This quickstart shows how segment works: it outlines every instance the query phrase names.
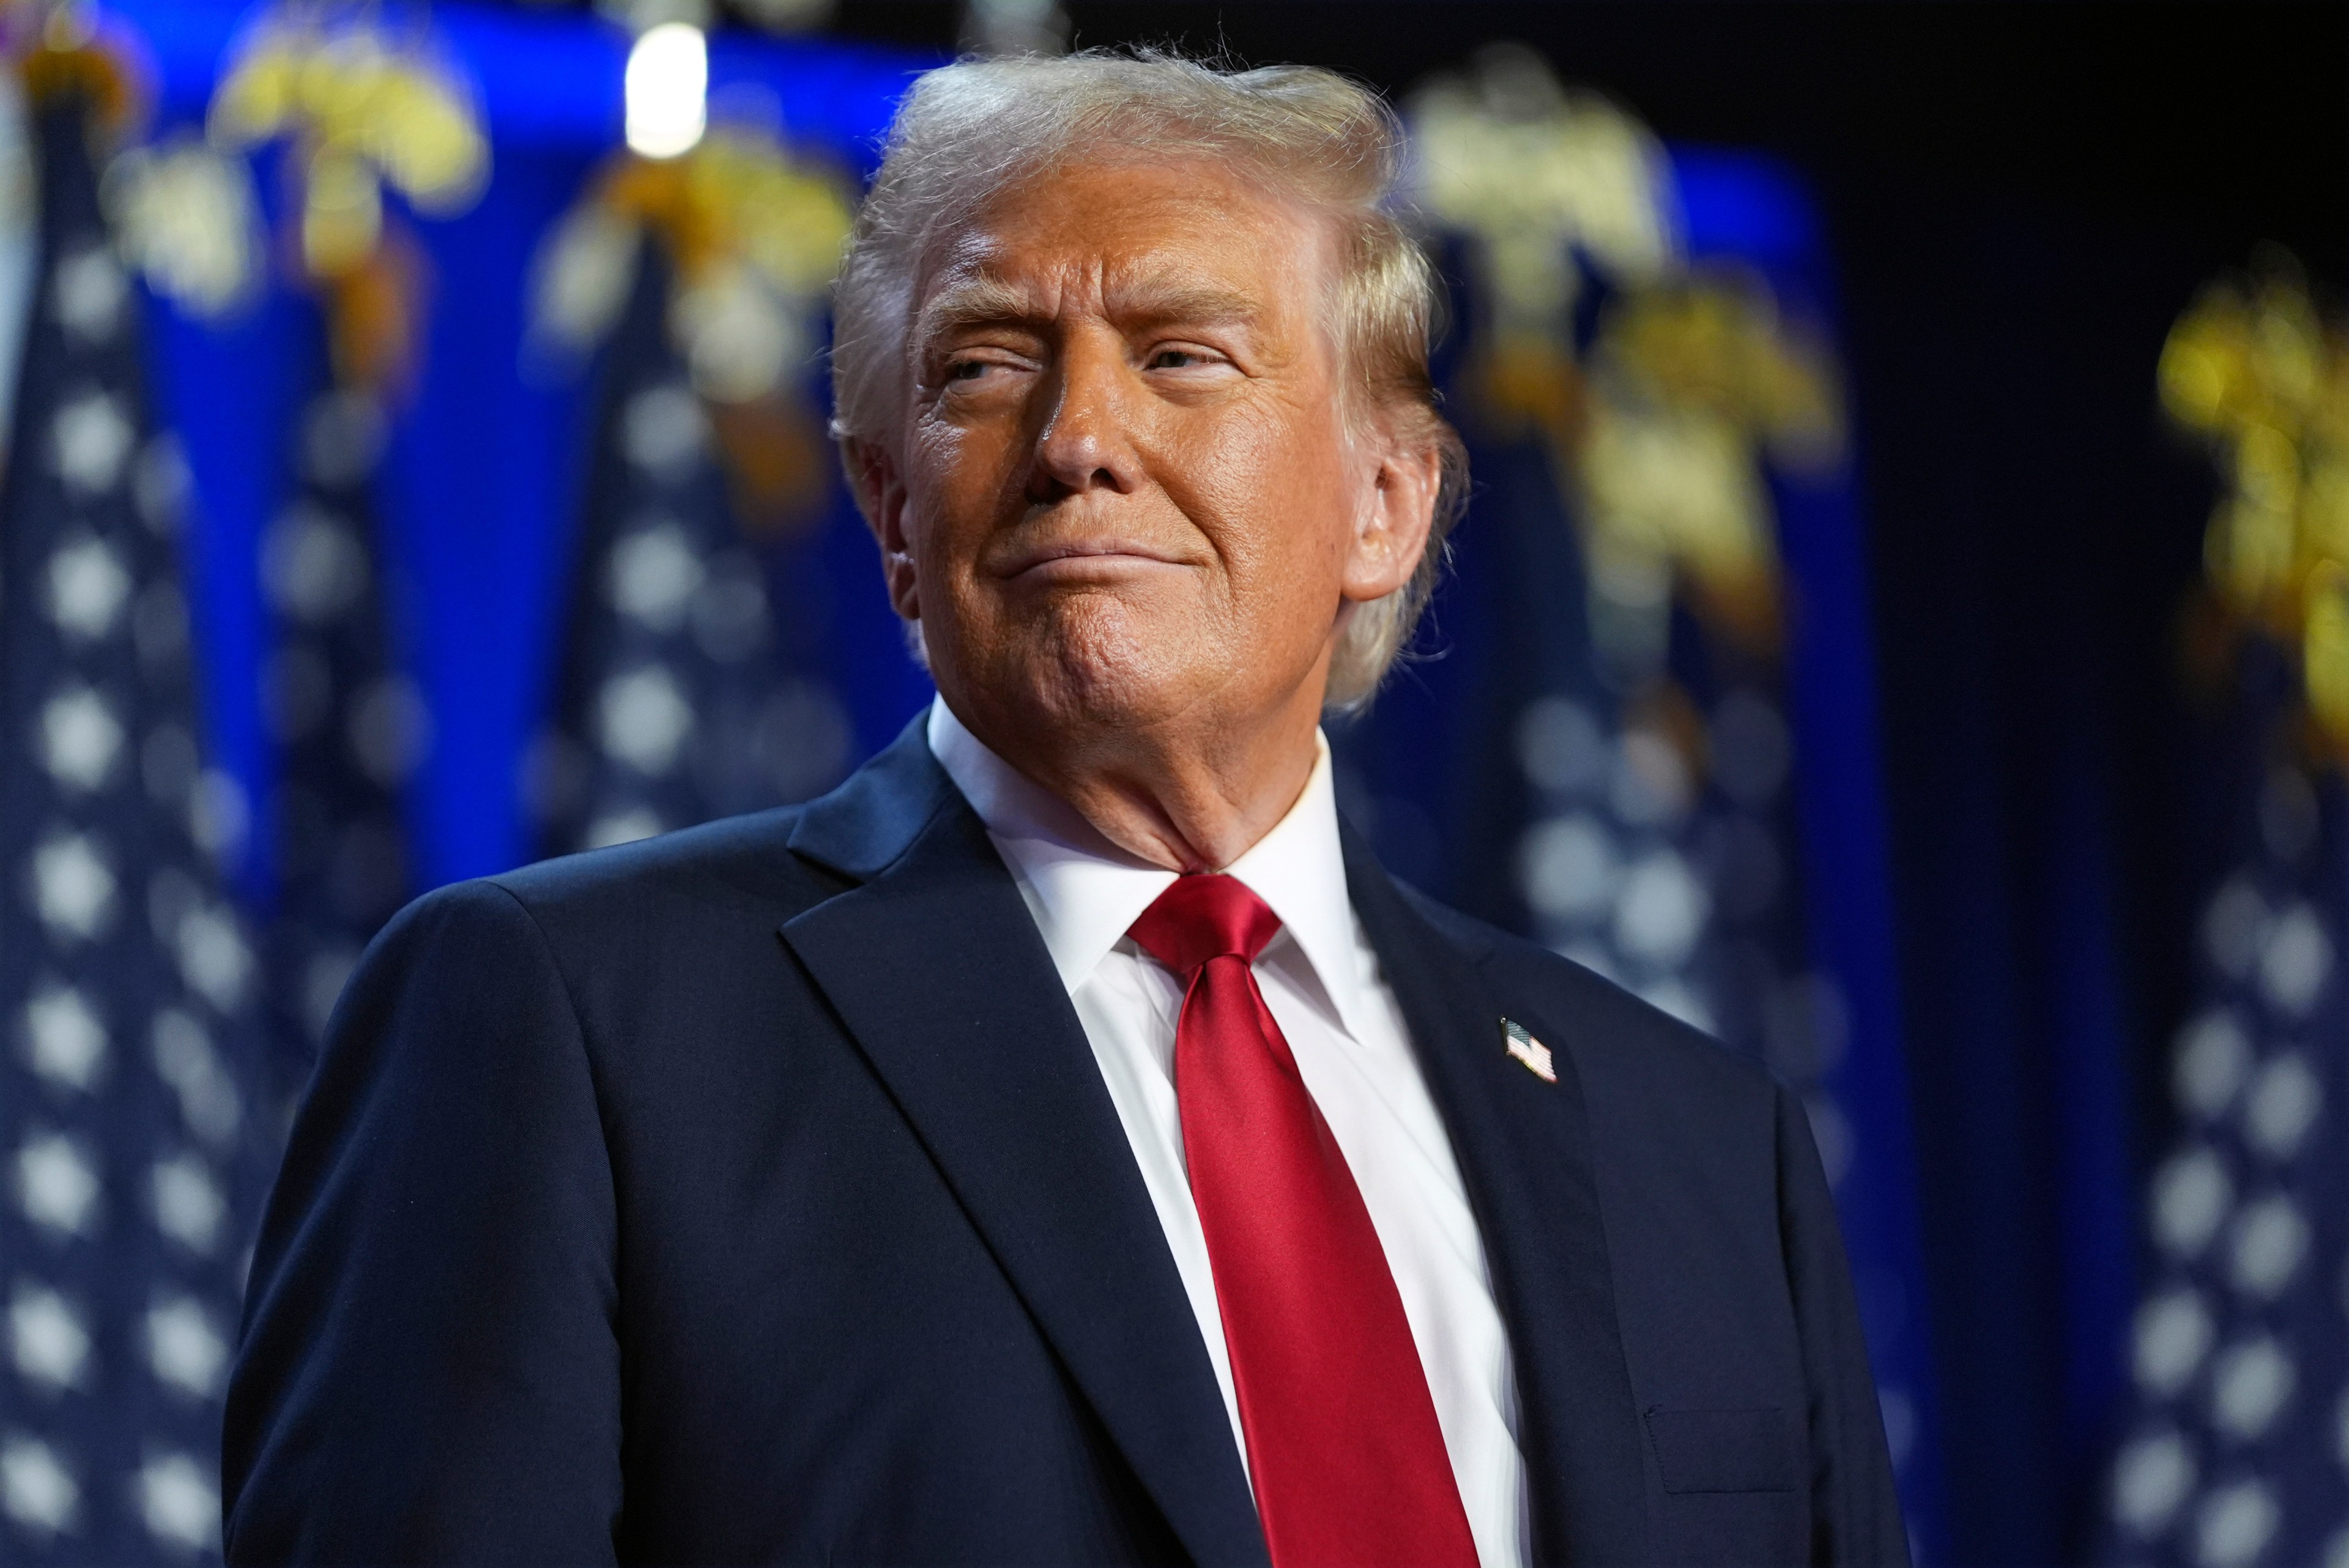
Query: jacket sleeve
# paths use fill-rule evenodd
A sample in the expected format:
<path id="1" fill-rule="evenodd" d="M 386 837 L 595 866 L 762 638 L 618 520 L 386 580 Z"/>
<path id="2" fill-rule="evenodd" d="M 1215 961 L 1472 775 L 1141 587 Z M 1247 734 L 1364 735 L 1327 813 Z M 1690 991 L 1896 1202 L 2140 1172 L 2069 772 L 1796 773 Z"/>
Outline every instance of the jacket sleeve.
<path id="1" fill-rule="evenodd" d="M 223 1451 L 224 1552 L 231 1563 L 610 1563 L 620 1500 L 620 1366 L 616 1332 L 616 1208 L 610 1166 L 582 1034 L 564 982 L 535 920 L 507 890 L 481 881 L 444 889 L 412 905 L 373 944 L 347 991 L 292 1135 L 252 1266 L 243 1340 L 227 1401 Z"/>
<path id="2" fill-rule="evenodd" d="M 1806 1116 L 1799 1101 L 1781 1088 L 1776 1094 L 1780 1232 L 1806 1370 L 1814 1563 L 1839 1568 L 1909 1568 L 1908 1540 L 1837 1218 Z"/>

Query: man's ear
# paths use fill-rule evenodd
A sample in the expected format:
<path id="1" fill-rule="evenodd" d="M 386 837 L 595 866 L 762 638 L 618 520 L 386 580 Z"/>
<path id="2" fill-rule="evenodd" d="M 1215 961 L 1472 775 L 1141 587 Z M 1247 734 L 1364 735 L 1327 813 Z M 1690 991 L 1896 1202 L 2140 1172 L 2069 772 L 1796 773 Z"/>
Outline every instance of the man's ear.
<path id="1" fill-rule="evenodd" d="M 853 435 L 843 440 L 843 460 L 859 510 L 874 536 L 881 554 L 885 582 L 893 607 L 907 621 L 918 621 L 920 611 L 915 559 L 906 531 L 906 493 L 895 460 L 884 442 Z"/>
<path id="2" fill-rule="evenodd" d="M 1342 591 L 1349 601 L 1362 602 L 1382 598 L 1408 584 L 1426 548 L 1443 478 L 1443 453 L 1433 442 L 1416 451 L 1401 447 L 1390 441 L 1377 454 L 1375 473 L 1357 522 L 1346 567 Z"/>

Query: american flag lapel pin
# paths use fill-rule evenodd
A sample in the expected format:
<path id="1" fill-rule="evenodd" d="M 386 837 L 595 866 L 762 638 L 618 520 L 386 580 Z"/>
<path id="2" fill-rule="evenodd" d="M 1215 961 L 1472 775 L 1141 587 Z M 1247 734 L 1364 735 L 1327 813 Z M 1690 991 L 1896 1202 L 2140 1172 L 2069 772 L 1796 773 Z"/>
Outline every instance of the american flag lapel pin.
<path id="1" fill-rule="evenodd" d="M 1506 1053 L 1546 1083 L 1556 1084 L 1557 1080 L 1550 1049 L 1539 1042 L 1520 1023 L 1505 1016 L 1501 1019 Z"/>

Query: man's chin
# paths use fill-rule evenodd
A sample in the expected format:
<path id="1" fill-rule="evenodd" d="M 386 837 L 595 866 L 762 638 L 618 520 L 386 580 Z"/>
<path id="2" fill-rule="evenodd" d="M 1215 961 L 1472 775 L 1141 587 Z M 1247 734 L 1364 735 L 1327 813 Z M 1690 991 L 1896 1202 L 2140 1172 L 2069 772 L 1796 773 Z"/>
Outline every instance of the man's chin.
<path id="1" fill-rule="evenodd" d="M 1139 729 L 1164 722 L 1193 707 L 1192 698 L 1201 684 L 1195 672 L 1156 651 L 1148 659 L 1128 650 L 1103 650 L 1090 656 L 1082 653 L 1059 661 L 1030 686 L 1039 717 L 1075 729 Z"/>
<path id="2" fill-rule="evenodd" d="M 1175 718 L 1196 706 L 1200 692 L 1215 685 L 1214 671 L 1202 667 L 1215 660 L 1216 637 L 1193 626 L 1162 628 L 1136 626 L 1129 618 L 1086 616 L 1061 623 L 1050 637 L 1037 638 L 1005 664 L 989 683 L 990 705 L 1020 710 L 1005 717 L 1041 731 L 1057 731 L 1076 745 L 1118 732 L 1148 728 Z"/>

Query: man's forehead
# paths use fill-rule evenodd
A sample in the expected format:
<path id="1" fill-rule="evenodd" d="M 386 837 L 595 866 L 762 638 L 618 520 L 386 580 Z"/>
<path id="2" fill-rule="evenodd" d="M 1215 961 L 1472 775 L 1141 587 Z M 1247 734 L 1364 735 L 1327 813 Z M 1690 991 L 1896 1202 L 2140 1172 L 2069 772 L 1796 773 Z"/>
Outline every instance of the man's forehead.
<path id="1" fill-rule="evenodd" d="M 920 291 L 922 326 L 971 318 L 1048 315 L 1063 307 L 1071 289 L 1116 313 L 1247 319 L 1277 311 L 1312 243 L 1304 234 L 1273 236 L 1268 230 L 1303 228 L 1306 217 L 1293 204 L 1223 181 L 1174 182 L 1147 168 L 1123 186 L 1092 180 L 1081 201 L 1071 179 L 1040 178 L 1005 192 L 944 237 Z"/>

